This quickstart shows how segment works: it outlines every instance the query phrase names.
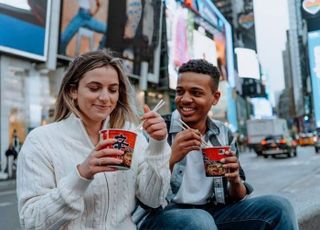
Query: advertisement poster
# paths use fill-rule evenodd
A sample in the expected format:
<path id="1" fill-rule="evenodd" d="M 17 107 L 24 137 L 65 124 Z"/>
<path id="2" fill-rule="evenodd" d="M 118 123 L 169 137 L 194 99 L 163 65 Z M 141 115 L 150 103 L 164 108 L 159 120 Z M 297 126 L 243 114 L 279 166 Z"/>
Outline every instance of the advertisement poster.
<path id="1" fill-rule="evenodd" d="M 228 69 L 229 65 L 227 56 L 227 41 L 225 27 L 221 20 L 213 12 L 205 14 L 206 17 L 200 17 L 180 3 L 174 0 L 167 0 L 166 5 L 167 37 L 168 41 L 169 59 L 168 65 L 169 75 L 169 87 L 174 90 L 176 86 L 178 68 L 187 61 L 192 58 L 203 58 L 210 62 L 218 67 L 221 74 L 221 80 L 229 80 L 229 73 Z M 199 1 L 203 4 L 200 6 L 205 6 L 205 1 Z M 213 19 L 210 22 L 205 19 Z"/>
<path id="2" fill-rule="evenodd" d="M 38 60 L 45 61 L 47 58 L 48 36 L 51 0 L 30 0 L 22 1 L 0 0 L 0 51 L 6 52 Z"/>
<path id="3" fill-rule="evenodd" d="M 303 9 L 308 13 L 312 15 L 314 15 L 318 13 L 319 11 L 320 13 L 320 0 L 303 0 L 302 5 Z"/>
<path id="4" fill-rule="evenodd" d="M 62 9 L 61 14 L 60 30 L 59 47 L 58 54 L 70 57 L 73 57 L 82 53 L 95 50 L 99 48 L 104 48 L 106 41 L 108 10 L 108 0 L 63 0 L 61 4 Z"/>
<path id="5" fill-rule="evenodd" d="M 309 59 L 310 71 L 311 75 L 312 89 L 314 108 L 314 115 L 317 128 L 318 127 L 320 127 L 320 105 L 318 101 L 320 97 L 320 30 L 316 31 L 310 32 L 308 34 L 308 43 Z"/>
<path id="6" fill-rule="evenodd" d="M 216 66 L 217 66 L 217 52 L 216 45 L 215 41 L 206 36 L 204 33 L 194 29 L 193 34 L 193 58 L 198 59 L 204 59 Z"/>
<path id="7" fill-rule="evenodd" d="M 162 3 L 161 0 L 118 0 L 109 2 L 108 21 L 109 25 L 108 26 L 106 47 L 118 53 L 124 60 L 125 67 L 127 72 L 139 75 L 140 73 L 140 65 L 141 61 L 145 61 L 149 63 L 149 69 L 153 65 L 154 51 L 158 44 L 159 40 L 159 33 Z"/>
<path id="8" fill-rule="evenodd" d="M 178 69 L 181 65 L 189 60 L 192 56 L 193 49 L 192 40 L 192 33 L 194 29 L 194 25 L 193 16 L 191 12 L 186 8 L 185 8 L 179 3 L 173 0 L 168 0 L 166 3 L 166 17 L 167 33 L 168 55 L 168 61 L 169 83 L 169 88 L 174 89 L 176 88 L 178 74 L 177 73 Z"/>

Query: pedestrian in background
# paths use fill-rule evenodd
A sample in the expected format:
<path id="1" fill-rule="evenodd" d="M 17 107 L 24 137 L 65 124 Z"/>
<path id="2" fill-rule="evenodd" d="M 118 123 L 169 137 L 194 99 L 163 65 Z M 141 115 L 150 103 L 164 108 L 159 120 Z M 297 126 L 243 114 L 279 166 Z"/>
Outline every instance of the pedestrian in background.
<path id="1" fill-rule="evenodd" d="M 12 139 L 12 144 L 14 148 L 17 153 L 20 151 L 21 143 L 20 145 L 20 140 L 18 136 L 17 131 L 16 129 L 13 130 Z"/>
<path id="2" fill-rule="evenodd" d="M 135 131 L 137 126 L 137 119 L 130 101 L 134 96 L 130 91 L 129 79 L 124 73 L 120 61 L 101 49 L 78 56 L 72 62 L 65 75 L 61 85 L 56 104 L 55 122 L 51 124 L 34 129 L 27 137 L 19 154 L 17 184 L 18 208 L 22 229 L 135 229 L 136 227 L 131 218 L 131 214 L 135 207 L 137 200 L 151 207 L 156 208 L 164 204 L 165 196 L 169 187 L 170 173 L 168 161 L 170 157 L 170 148 L 166 141 L 167 131 L 165 122 L 160 115 L 145 107 L 145 112 L 141 119 L 144 120 L 143 128 L 149 136 L 149 143 L 139 130 L 130 171 L 116 171 L 111 165 L 122 163 L 122 159 L 115 157 L 123 154 L 123 150 L 115 150 L 104 146 L 115 143 L 114 139 L 99 141 L 99 129 L 120 128 Z"/>
<path id="3" fill-rule="evenodd" d="M 233 137 L 232 133 L 222 122 L 210 119 L 208 113 L 212 106 L 218 103 L 220 96 L 218 89 L 220 74 L 216 67 L 204 60 L 189 60 L 179 68 L 175 101 L 177 110 L 173 112 L 171 116 L 166 116 L 169 123 L 169 129 L 168 142 L 171 143 L 172 151 L 170 162 L 170 167 L 172 171 L 171 182 L 171 192 L 168 196 L 169 205 L 163 209 L 149 209 L 149 213 L 139 222 L 139 229 L 182 229 L 186 230 L 201 229 L 228 229 L 232 230 L 241 229 L 264 229 L 293 230 L 298 229 L 297 220 L 292 205 L 285 197 L 270 195 L 249 198 L 249 194 L 252 192 L 252 188 L 245 180 L 245 175 L 240 165 L 237 147 L 234 143 L 231 147 L 232 156 L 227 157 L 222 160 L 223 166 L 227 171 L 224 178 L 214 177 L 206 177 L 202 154 L 200 150 L 202 138 L 211 146 L 225 146 L 231 144 Z M 191 128 L 182 131 L 180 119 Z M 222 185 L 219 179 L 224 180 Z"/>
<path id="4" fill-rule="evenodd" d="M 8 178 L 16 177 L 15 176 L 16 165 L 16 161 L 18 154 L 18 152 L 17 152 L 12 144 L 11 143 L 5 153 L 6 159 L 6 167 L 4 171 L 4 172 L 8 174 Z"/>
<path id="5" fill-rule="evenodd" d="M 11 143 L 5 153 L 6 157 L 8 158 L 9 156 L 13 156 L 13 159 L 16 160 L 16 159 L 18 155 L 18 154 L 13 145 Z"/>

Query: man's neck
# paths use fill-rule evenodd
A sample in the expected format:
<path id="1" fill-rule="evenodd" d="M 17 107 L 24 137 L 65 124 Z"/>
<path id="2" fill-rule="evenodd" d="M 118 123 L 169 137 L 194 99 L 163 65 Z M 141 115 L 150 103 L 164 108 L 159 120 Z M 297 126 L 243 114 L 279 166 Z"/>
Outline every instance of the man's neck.
<path id="1" fill-rule="evenodd" d="M 202 135 L 204 135 L 206 133 L 207 127 L 207 123 L 205 119 L 204 121 L 203 121 L 196 123 L 191 123 L 189 124 L 187 123 L 191 128 L 199 130 Z"/>

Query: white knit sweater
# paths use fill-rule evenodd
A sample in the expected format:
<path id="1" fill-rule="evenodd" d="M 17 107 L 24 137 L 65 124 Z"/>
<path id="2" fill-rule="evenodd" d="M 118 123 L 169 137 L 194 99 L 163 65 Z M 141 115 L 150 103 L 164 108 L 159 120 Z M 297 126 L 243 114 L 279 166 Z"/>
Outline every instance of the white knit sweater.
<path id="1" fill-rule="evenodd" d="M 152 207 L 156 207 L 165 203 L 165 197 L 169 187 L 170 174 L 168 162 L 171 150 L 166 141 L 158 141 L 150 139 L 148 144 L 142 133 L 138 134 L 131 170 L 95 174 L 93 181 L 81 177 L 76 169 L 76 165 L 84 161 L 94 147 L 81 121 L 73 115 L 65 120 L 37 128 L 28 135 L 19 155 L 18 162 L 17 185 L 18 207 L 21 225 L 25 229 L 118 229 L 136 229 L 130 214 L 135 209 L 136 197 L 145 204 Z M 127 123 L 125 129 L 133 129 Z"/>

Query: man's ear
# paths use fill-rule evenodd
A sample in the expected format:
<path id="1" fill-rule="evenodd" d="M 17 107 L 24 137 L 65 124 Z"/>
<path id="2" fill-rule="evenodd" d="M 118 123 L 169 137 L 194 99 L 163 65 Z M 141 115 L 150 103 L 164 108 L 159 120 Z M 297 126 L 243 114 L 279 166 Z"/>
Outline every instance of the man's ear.
<path id="1" fill-rule="evenodd" d="M 216 105 L 217 104 L 219 100 L 221 95 L 220 90 L 219 92 L 218 90 L 214 92 L 213 95 L 213 101 L 212 105 Z"/>

